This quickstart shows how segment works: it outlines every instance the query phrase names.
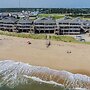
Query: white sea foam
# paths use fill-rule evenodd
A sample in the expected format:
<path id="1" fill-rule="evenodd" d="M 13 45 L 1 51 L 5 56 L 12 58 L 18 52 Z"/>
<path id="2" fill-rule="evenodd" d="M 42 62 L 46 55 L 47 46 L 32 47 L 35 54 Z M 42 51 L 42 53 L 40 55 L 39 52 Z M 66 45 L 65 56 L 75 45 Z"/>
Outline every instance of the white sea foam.
<path id="1" fill-rule="evenodd" d="M 64 87 L 64 85 L 57 83 L 53 81 L 45 81 L 41 79 L 36 77 L 33 77 L 25 75 L 23 76 L 29 79 L 31 79 L 35 81 L 44 83 L 48 84 L 52 84 Z"/>
<path id="2" fill-rule="evenodd" d="M 12 88 L 19 85 L 20 84 L 26 84 L 28 83 L 30 79 L 32 79 L 39 82 L 47 83 L 52 84 L 66 86 L 64 87 L 73 89 L 77 90 L 81 90 L 79 89 L 83 88 L 82 90 L 85 88 L 89 90 L 90 90 L 90 77 L 89 77 L 85 75 L 77 74 L 73 74 L 69 72 L 65 71 L 54 70 L 46 67 L 34 66 L 20 62 L 15 62 L 10 60 L 6 60 L 4 61 L 0 61 L 0 86 L 3 87 L 1 86 L 5 85 L 11 88 Z M 63 80 L 62 84 L 61 82 L 60 84 L 60 80 L 62 81 Z"/>
<path id="3" fill-rule="evenodd" d="M 88 90 L 85 88 L 75 88 L 75 90 Z"/>

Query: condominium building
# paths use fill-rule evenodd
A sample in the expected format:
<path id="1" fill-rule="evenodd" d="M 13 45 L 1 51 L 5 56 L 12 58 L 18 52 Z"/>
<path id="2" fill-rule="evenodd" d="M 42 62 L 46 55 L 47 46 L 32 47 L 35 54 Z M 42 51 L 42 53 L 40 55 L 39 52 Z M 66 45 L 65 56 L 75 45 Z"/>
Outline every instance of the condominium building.
<path id="1" fill-rule="evenodd" d="M 34 21 L 34 26 L 35 26 L 34 30 L 35 28 L 35 33 L 54 33 L 55 32 L 57 28 L 56 21 L 49 17 L 50 18 L 46 18 L 42 17 L 44 18 L 39 18 Z"/>

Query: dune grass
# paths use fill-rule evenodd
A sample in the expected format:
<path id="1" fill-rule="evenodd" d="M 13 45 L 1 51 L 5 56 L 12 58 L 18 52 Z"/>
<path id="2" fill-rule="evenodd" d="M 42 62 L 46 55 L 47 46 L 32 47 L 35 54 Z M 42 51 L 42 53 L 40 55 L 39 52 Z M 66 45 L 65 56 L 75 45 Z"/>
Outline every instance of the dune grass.
<path id="1" fill-rule="evenodd" d="M 47 35 L 45 34 L 36 34 L 24 33 L 20 33 L 10 32 L 4 31 L 0 31 L 0 35 L 14 36 L 17 37 L 25 38 L 38 39 L 47 39 Z M 73 37 L 67 36 L 62 36 L 52 35 L 48 35 L 51 37 L 48 37 L 52 40 L 58 41 L 69 42 L 76 42 L 76 41 Z"/>
<path id="2" fill-rule="evenodd" d="M 61 41 L 66 42 L 76 42 L 76 41 L 73 37 L 69 36 L 51 36 L 51 40 Z"/>
<path id="3" fill-rule="evenodd" d="M 25 38 L 38 39 L 43 39 L 43 40 L 47 39 L 47 35 L 45 34 L 37 34 L 23 33 L 18 33 L 5 31 L 0 31 L 0 35 L 12 36 L 17 37 Z M 50 40 L 59 41 L 73 43 L 85 44 L 89 44 L 90 46 L 90 42 L 83 42 L 77 41 L 74 37 L 70 36 L 67 36 L 63 35 L 65 36 L 55 35 L 48 35 L 50 36 Z"/>
<path id="4" fill-rule="evenodd" d="M 26 38 L 39 39 L 46 39 L 46 35 L 40 34 L 34 34 L 24 33 L 20 33 L 10 32 L 4 31 L 0 31 L 0 35 L 4 35 L 17 37 Z"/>

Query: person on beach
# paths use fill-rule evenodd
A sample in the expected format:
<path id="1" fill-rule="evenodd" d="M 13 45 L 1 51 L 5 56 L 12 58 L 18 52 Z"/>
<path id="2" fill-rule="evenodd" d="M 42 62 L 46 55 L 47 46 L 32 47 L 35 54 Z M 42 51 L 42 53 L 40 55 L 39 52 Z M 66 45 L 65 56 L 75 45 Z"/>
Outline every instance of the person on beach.
<path id="1" fill-rule="evenodd" d="M 30 45 L 32 43 L 29 41 L 26 42 Z"/>
<path id="2" fill-rule="evenodd" d="M 49 41 L 50 37 L 51 36 L 46 36 L 46 47 L 48 48 L 51 44 L 50 39 Z"/>
<path id="3" fill-rule="evenodd" d="M 46 47 L 48 48 L 51 44 L 50 40 L 47 39 L 46 42 Z"/>
<path id="4" fill-rule="evenodd" d="M 69 54 L 72 53 L 70 50 L 66 52 Z"/>

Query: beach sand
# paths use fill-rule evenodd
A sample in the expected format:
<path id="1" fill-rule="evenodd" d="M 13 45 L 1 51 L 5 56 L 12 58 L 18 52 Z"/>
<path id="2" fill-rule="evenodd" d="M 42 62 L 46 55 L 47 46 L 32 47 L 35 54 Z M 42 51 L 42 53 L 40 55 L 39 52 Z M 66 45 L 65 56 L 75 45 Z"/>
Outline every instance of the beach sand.
<path id="1" fill-rule="evenodd" d="M 51 46 L 48 48 L 46 48 L 46 40 L 38 40 L 23 38 L 14 37 L 6 36 L 2 35 L 4 36 L 0 36 L 0 60 L 10 60 L 19 61 L 31 64 L 32 65 L 36 65 L 48 67 L 54 69 L 62 70 L 66 70 L 71 72 L 74 73 L 78 73 L 85 74 L 89 76 L 90 76 L 90 45 L 81 44 L 69 43 L 58 41 L 51 41 Z M 33 44 L 28 45 L 27 43 L 29 41 Z M 67 51 L 71 51 L 71 53 L 67 53 Z"/>

